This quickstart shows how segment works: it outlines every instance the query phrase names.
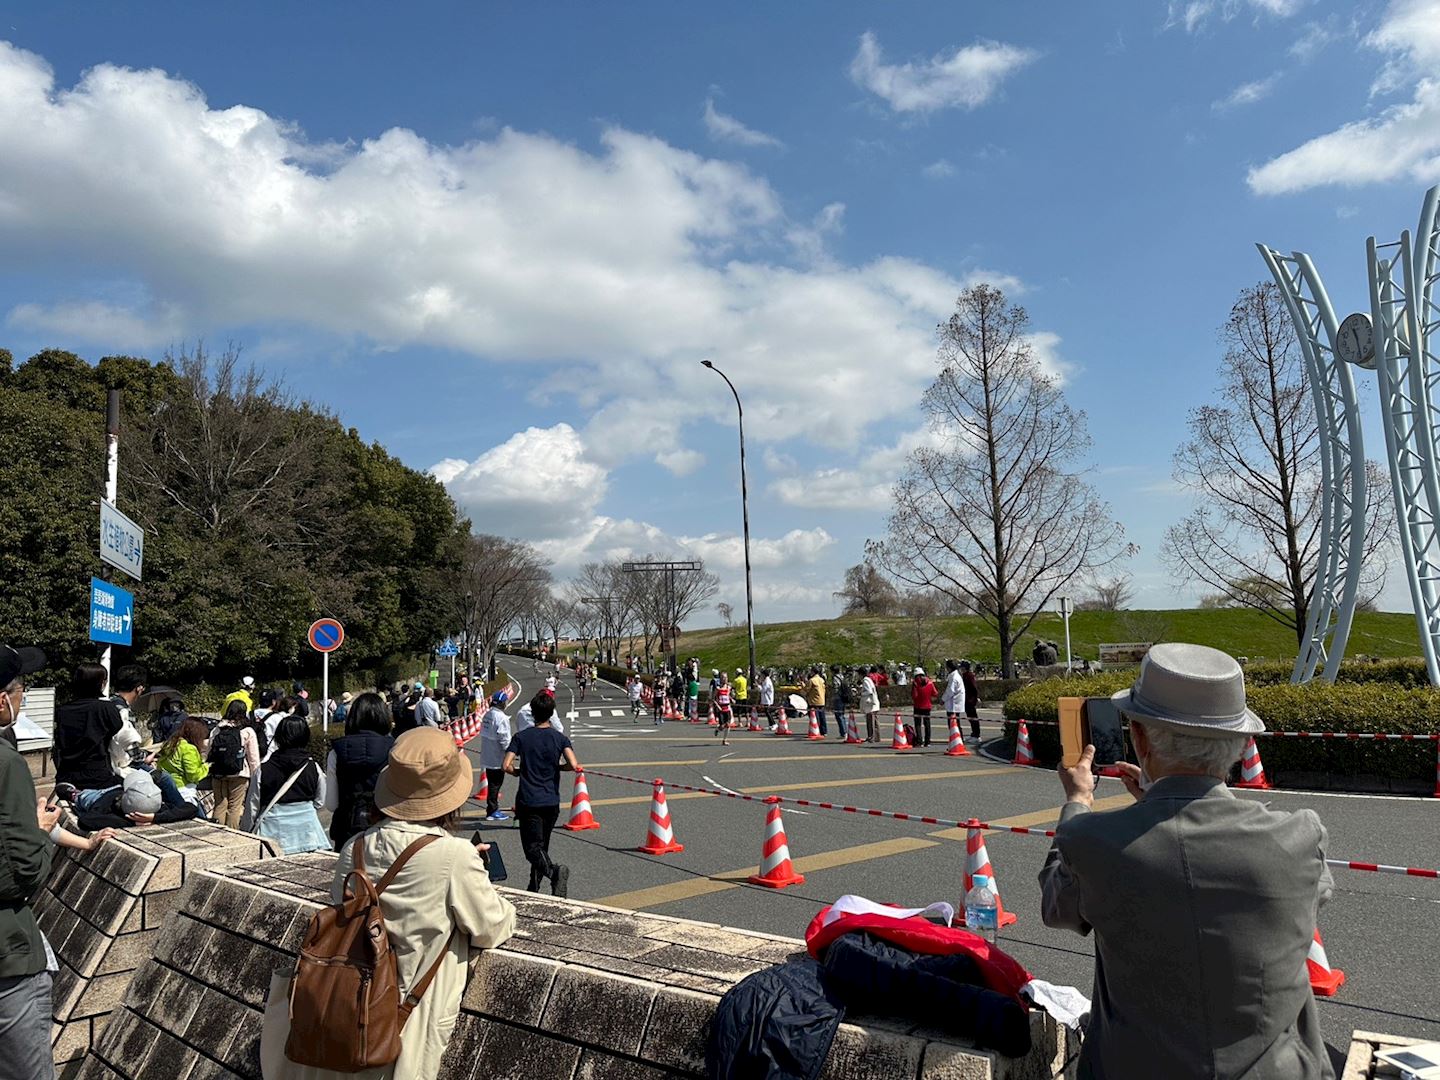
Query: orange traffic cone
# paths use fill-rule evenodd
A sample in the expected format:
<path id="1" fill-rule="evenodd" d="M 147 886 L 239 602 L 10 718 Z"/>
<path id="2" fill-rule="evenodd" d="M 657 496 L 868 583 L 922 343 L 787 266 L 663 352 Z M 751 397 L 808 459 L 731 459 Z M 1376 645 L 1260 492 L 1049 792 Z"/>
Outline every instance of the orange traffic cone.
<path id="1" fill-rule="evenodd" d="M 765 729 L 760 722 L 757 708 L 752 708 L 749 715 L 749 721 L 747 729 L 750 732 L 763 732 Z"/>
<path id="2" fill-rule="evenodd" d="M 660 855 L 684 851 L 684 846 L 674 841 L 672 825 L 666 801 L 662 780 L 657 778 L 653 782 L 653 790 L 647 837 L 644 844 L 636 850 L 649 854 Z"/>
<path id="3" fill-rule="evenodd" d="M 480 771 L 480 786 L 476 793 L 472 796 L 473 800 L 483 804 L 488 803 L 489 793 L 488 775 L 486 771 L 482 769 Z"/>
<path id="4" fill-rule="evenodd" d="M 895 712 L 892 743 L 892 751 L 907 751 L 913 748 L 909 741 L 907 734 L 902 722 L 900 712 Z"/>
<path id="5" fill-rule="evenodd" d="M 805 878 L 794 870 L 784 829 L 779 798 L 771 795 L 765 801 L 768 807 L 765 826 L 760 873 L 749 877 L 749 883 L 778 889 L 793 885 L 803 884 Z"/>
<path id="6" fill-rule="evenodd" d="M 1027 725 L 1025 719 L 1021 718 L 1018 722 L 1018 728 L 1015 755 L 1013 764 L 1023 766 L 1030 766 L 1036 764 L 1032 749 Z"/>
<path id="7" fill-rule="evenodd" d="M 708 710 L 708 721 L 707 726 L 716 727 L 718 726 L 718 721 L 714 704 L 713 701 L 709 703 Z"/>
<path id="8" fill-rule="evenodd" d="M 576 770 L 570 819 L 561 828 L 568 831 L 583 831 L 601 828 L 599 824 L 592 814 L 584 770 Z"/>
<path id="9" fill-rule="evenodd" d="M 1270 790 L 1271 786 L 1266 779 L 1258 749 L 1254 737 L 1250 736 L 1247 740 L 1240 762 L 1240 778 L 1233 786 L 1237 788 Z"/>
<path id="10" fill-rule="evenodd" d="M 777 736 L 791 736 L 792 733 L 788 725 L 788 717 L 784 708 L 781 708 L 779 719 L 775 728 L 773 734 Z"/>
<path id="11" fill-rule="evenodd" d="M 973 756 L 965 747 L 963 737 L 959 728 L 958 721 L 954 714 L 948 714 L 948 744 L 944 756 Z"/>
<path id="12" fill-rule="evenodd" d="M 848 734 L 845 740 L 845 744 L 856 745 L 863 745 L 865 741 L 857 736 L 856 719 L 853 709 L 848 712 L 849 719 L 848 724 Z"/>
<path id="13" fill-rule="evenodd" d="M 967 856 L 963 882 L 964 894 L 967 895 L 973 886 L 974 875 L 988 875 L 991 890 L 995 893 L 998 913 L 998 928 L 1017 923 L 1017 916 L 1004 908 L 999 889 L 989 858 L 978 819 L 971 818 L 966 824 L 967 832 Z M 963 913 L 963 895 L 960 907 Z"/>
<path id="14" fill-rule="evenodd" d="M 1343 971 L 1331 968 L 1317 927 L 1307 958 L 1307 968 L 1313 993 L 1318 996 L 1332 997 L 1345 982 L 1345 975 Z"/>
<path id="15" fill-rule="evenodd" d="M 815 709 L 809 710 L 809 730 L 806 736 L 807 740 L 823 740 L 824 736 L 821 734 Z"/>

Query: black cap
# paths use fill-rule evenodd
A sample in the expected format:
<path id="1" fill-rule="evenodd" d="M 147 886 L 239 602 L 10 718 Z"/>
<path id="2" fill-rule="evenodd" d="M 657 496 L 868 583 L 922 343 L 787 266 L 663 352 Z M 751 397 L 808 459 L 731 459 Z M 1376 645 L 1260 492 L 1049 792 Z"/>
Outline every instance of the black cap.
<path id="1" fill-rule="evenodd" d="M 32 647 L 13 648 L 7 645 L 0 645 L 0 688 L 7 686 L 18 677 L 41 670 L 48 664 L 45 653 L 38 648 Z"/>

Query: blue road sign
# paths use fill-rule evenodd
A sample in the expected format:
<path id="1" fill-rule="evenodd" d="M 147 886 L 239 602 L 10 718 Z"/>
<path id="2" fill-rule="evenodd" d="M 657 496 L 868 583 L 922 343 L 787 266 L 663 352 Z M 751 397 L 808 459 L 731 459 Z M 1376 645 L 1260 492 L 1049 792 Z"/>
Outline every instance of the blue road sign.
<path id="1" fill-rule="evenodd" d="M 133 594 L 120 587 L 92 576 L 90 600 L 90 640 L 103 643 L 126 646 L 132 645 Z"/>
<path id="2" fill-rule="evenodd" d="M 437 657 L 447 657 L 458 656 L 459 652 L 458 645 L 451 639 L 447 638 L 436 650 Z"/>

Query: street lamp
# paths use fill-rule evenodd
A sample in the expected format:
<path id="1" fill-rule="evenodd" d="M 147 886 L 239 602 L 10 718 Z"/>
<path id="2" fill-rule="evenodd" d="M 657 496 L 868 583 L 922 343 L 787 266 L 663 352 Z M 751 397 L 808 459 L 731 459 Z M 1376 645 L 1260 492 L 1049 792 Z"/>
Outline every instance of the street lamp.
<path id="1" fill-rule="evenodd" d="M 701 360 L 702 365 L 718 374 L 732 391 L 737 407 L 739 437 L 741 485 L 746 594 L 746 612 L 749 661 L 748 676 L 752 684 L 756 677 L 756 654 L 753 609 L 748 511 L 748 495 L 745 460 L 745 447 L 743 429 L 743 407 L 737 391 L 730 379 L 708 359 Z"/>

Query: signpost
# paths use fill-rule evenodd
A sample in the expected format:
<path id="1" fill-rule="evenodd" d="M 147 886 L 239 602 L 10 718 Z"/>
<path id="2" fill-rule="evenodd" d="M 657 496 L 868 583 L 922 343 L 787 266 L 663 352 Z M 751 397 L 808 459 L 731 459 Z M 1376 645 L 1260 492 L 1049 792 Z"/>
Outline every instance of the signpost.
<path id="1" fill-rule="evenodd" d="M 111 645 L 131 646 L 132 641 L 133 613 L 134 606 L 133 594 L 124 589 L 92 576 L 90 599 L 89 636 L 90 640 Z"/>
<path id="2" fill-rule="evenodd" d="M 109 502 L 102 499 L 100 506 L 100 557 L 103 562 L 120 570 L 137 580 L 142 580 L 144 530 Z"/>
<path id="3" fill-rule="evenodd" d="M 332 618 L 320 618 L 310 625 L 307 636 L 311 647 L 322 654 L 322 696 L 320 708 L 322 727 L 328 726 L 329 684 L 329 655 L 343 644 L 345 635 L 343 626 L 339 621 Z"/>
<path id="4" fill-rule="evenodd" d="M 442 658 L 448 657 L 451 661 L 451 675 L 450 684 L 453 688 L 456 683 L 456 658 L 459 652 L 459 647 L 452 638 L 448 637 L 437 649 L 436 656 Z"/>

